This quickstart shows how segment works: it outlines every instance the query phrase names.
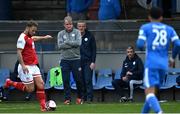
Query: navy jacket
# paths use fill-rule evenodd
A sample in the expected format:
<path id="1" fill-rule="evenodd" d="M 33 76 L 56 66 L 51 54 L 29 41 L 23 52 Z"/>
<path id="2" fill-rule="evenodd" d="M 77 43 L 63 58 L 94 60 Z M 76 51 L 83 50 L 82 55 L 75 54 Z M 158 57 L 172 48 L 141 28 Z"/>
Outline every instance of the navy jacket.
<path id="1" fill-rule="evenodd" d="M 91 62 L 95 63 L 96 57 L 96 42 L 94 36 L 87 30 L 86 30 L 84 35 L 82 37 L 82 43 L 80 48 L 81 60 L 84 61 Z"/>
<path id="2" fill-rule="evenodd" d="M 127 74 L 125 73 L 129 71 L 133 73 L 134 74 L 129 76 L 129 80 L 142 80 L 143 78 L 144 66 L 142 61 L 136 53 L 133 58 L 130 60 L 127 56 L 126 58 L 123 62 L 122 72 L 121 73 L 121 77 L 123 77 Z"/>

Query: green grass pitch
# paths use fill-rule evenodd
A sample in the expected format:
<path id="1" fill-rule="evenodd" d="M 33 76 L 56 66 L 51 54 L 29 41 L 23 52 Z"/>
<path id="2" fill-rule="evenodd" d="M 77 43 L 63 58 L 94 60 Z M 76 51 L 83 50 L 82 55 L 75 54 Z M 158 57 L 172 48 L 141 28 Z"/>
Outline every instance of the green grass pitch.
<path id="1" fill-rule="evenodd" d="M 77 105 L 73 103 L 70 105 L 64 105 L 63 103 L 57 102 L 57 109 L 54 111 L 49 112 L 52 113 L 140 113 L 142 108 L 143 104 L 142 102 L 126 103 L 97 103 L 87 104 Z M 41 113 L 38 102 L 34 101 L 21 101 L 17 102 L 13 101 L 8 101 L 6 102 L 0 102 L 0 113 Z M 180 102 L 164 102 L 166 103 L 161 103 L 161 106 L 162 108 L 165 113 L 180 113 Z"/>

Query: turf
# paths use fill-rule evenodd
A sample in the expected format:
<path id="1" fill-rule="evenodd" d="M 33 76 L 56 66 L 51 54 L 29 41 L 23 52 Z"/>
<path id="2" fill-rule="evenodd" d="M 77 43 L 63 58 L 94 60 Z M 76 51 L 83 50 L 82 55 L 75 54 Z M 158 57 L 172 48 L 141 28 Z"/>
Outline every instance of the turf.
<path id="1" fill-rule="evenodd" d="M 68 105 L 63 105 L 63 104 L 58 102 L 57 104 L 57 108 L 55 111 L 51 111 L 51 113 L 140 113 L 143 105 L 143 103 L 97 103 L 78 105 L 74 104 Z M 21 101 L 23 102 L 0 102 L 0 113 L 40 113 L 38 102 L 32 101 L 25 102 Z M 179 109 L 180 103 L 180 102 L 164 102 L 166 103 L 161 103 L 162 108 L 165 113 L 180 113 L 180 107 Z"/>

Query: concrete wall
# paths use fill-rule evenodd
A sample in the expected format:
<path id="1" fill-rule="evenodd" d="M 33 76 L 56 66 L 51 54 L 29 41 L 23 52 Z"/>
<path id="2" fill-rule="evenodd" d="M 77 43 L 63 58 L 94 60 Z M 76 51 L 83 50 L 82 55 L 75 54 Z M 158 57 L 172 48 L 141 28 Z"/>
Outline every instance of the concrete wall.
<path id="1" fill-rule="evenodd" d="M 96 70 L 98 70 L 104 68 L 110 68 L 114 70 L 122 66 L 123 60 L 125 59 L 126 55 L 126 53 L 122 51 L 123 52 L 113 52 L 109 53 L 97 52 L 96 66 Z M 59 65 L 59 53 L 56 51 L 52 52 L 44 52 L 38 53 L 39 58 L 39 62 L 42 69 L 46 72 L 51 68 Z M 12 71 L 13 71 L 14 65 L 17 59 L 17 57 L 16 52 L 1 52 L 0 55 L 0 68 L 8 68 Z M 145 52 L 137 52 L 138 54 L 142 59 L 144 61 L 145 54 L 143 53 Z M 176 60 L 176 67 L 180 67 L 179 65 L 180 65 L 178 60 Z"/>
<path id="2" fill-rule="evenodd" d="M 135 46 L 135 44 L 138 34 L 138 30 L 142 24 L 146 23 L 145 21 L 131 20 L 121 20 L 117 21 L 107 21 L 103 22 L 95 21 L 87 21 L 87 25 L 89 30 L 94 34 L 96 40 L 97 46 L 97 50 L 101 50 L 116 51 L 122 50 L 121 51 L 126 49 L 127 45 L 131 45 Z M 0 21 L 0 38 L 1 36 L 0 45 L 0 51 L 16 51 L 16 45 L 17 39 L 20 33 L 23 31 L 27 21 Z M 54 44 L 56 48 L 57 42 L 56 36 L 57 37 L 58 32 L 64 29 L 62 21 L 38 21 L 39 25 L 37 35 L 42 35 L 49 34 L 53 36 L 54 37 L 52 40 L 48 40 L 39 42 L 41 44 L 45 43 L 49 43 Z M 174 27 L 178 34 L 180 34 L 180 22 L 177 20 L 172 20 L 170 21 L 166 21 L 164 22 L 171 25 Z M 101 25 L 108 24 L 106 23 L 112 23 L 117 26 L 115 28 L 111 28 L 111 24 L 109 25 L 110 27 L 106 28 L 102 28 L 98 27 L 99 23 Z M 113 43 L 112 44 L 112 49 L 108 49 L 107 47 L 109 42 Z M 112 34 L 108 37 L 105 37 L 108 33 Z M 105 46 L 101 48 L 101 43 Z M 76 27 L 76 23 L 74 23 L 75 28 Z M 50 50 L 53 51 L 57 51 L 55 50 Z"/>

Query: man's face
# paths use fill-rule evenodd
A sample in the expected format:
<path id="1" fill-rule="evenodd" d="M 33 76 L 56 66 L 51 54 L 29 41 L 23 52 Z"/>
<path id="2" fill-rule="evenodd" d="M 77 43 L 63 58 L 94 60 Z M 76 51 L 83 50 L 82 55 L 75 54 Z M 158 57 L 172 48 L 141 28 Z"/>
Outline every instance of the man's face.
<path id="1" fill-rule="evenodd" d="M 66 20 L 65 19 L 64 26 L 67 31 L 71 31 L 73 27 L 73 26 L 72 22 L 69 22 Z"/>
<path id="2" fill-rule="evenodd" d="M 129 48 L 127 50 L 127 55 L 129 59 L 133 58 L 134 56 L 134 50 Z"/>
<path id="3" fill-rule="evenodd" d="M 78 23 L 77 26 L 78 29 L 81 33 L 85 33 L 84 32 L 86 28 L 86 24 L 84 23 Z"/>
<path id="4" fill-rule="evenodd" d="M 34 36 L 36 34 L 37 28 L 36 26 L 31 26 L 33 27 L 28 27 L 28 34 L 32 36 Z"/>

